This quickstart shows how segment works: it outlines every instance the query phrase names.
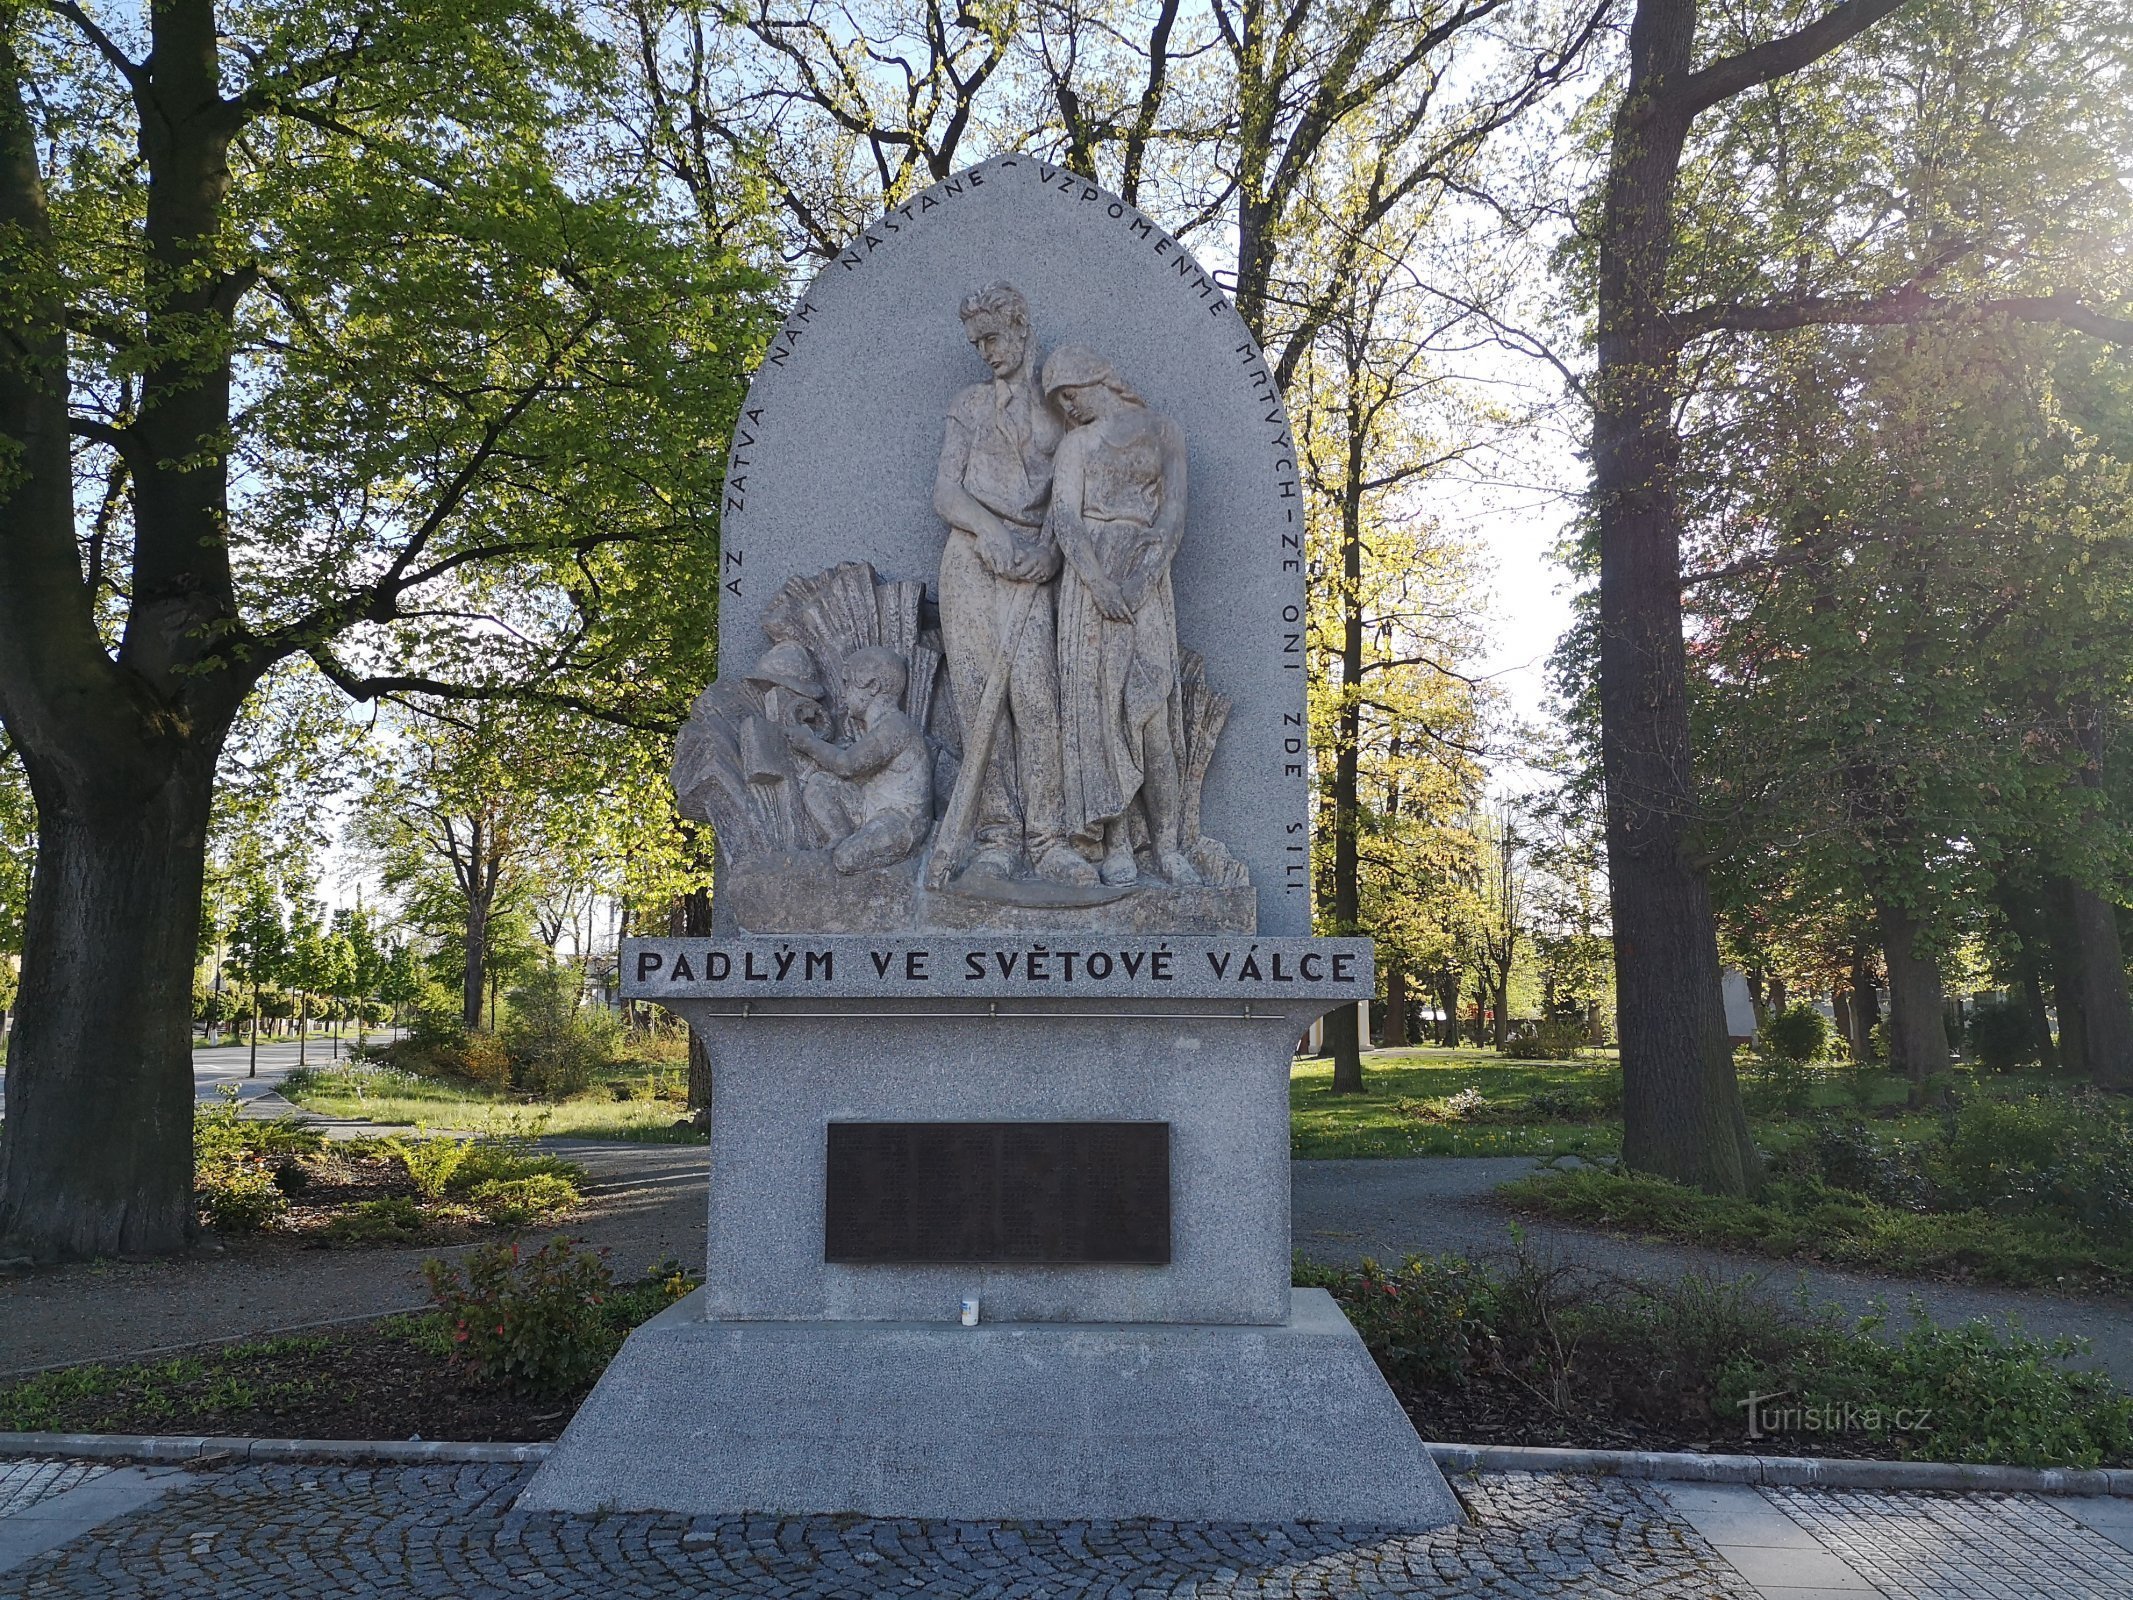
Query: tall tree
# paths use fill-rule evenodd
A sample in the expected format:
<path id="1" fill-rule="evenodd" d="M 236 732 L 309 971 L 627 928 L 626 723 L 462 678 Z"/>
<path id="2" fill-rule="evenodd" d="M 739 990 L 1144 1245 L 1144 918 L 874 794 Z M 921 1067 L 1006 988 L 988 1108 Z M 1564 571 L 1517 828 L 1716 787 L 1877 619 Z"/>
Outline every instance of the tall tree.
<path id="1" fill-rule="evenodd" d="M 40 1258 L 176 1249 L 192 1229 L 190 973 L 218 753 L 245 698 L 274 663 L 301 655 L 356 696 L 416 687 L 489 696 L 528 687 L 624 715 L 674 719 L 693 688 L 614 670 L 662 630 L 703 643 L 712 593 L 672 579 L 711 573 L 717 466 L 700 442 L 723 431 L 758 324 L 750 278 L 664 229 L 664 199 L 644 186 L 565 170 L 602 127 L 602 63 L 564 8 L 536 0 L 354 8 L 164 0 L 105 25 L 81 4 L 0 7 L 0 274 L 8 309 L 0 370 L 0 712 L 38 803 L 38 849 L 0 1163 L 0 1236 Z M 117 489 L 114 512 L 77 523 L 76 471 Z"/>
<path id="2" fill-rule="evenodd" d="M 1721 1193 L 1745 1193 L 1758 1175 L 1725 1030 L 1710 889 L 1692 837 L 1697 810 L 1682 625 L 1682 517 L 1679 476 L 1685 350 L 1698 339 L 1824 324 L 1917 321 L 1966 302 L 2010 316 L 2058 318 L 2113 335 L 2131 330 L 2081 298 L 2096 286 L 2099 261 L 2077 249 L 2079 226 L 2109 217 L 2115 185 L 2096 186 L 2109 163 L 2064 150 L 2069 121 L 2085 136 L 2123 134 L 2124 21 L 2048 0 L 2007 9 L 1959 0 L 1842 0 L 1803 20 L 1794 3 L 1748 6 L 1704 31 L 1699 0 L 1638 0 L 1629 25 L 1627 73 L 1614 108 L 1594 242 L 1597 367 L 1593 389 L 1593 507 L 1599 555 L 1599 704 L 1625 1079 L 1625 1162 Z M 1870 208 L 1864 235 L 1834 226 L 1869 154 L 1886 187 L 1933 183 L 1931 208 L 1911 229 L 1902 207 Z M 1901 12 L 1917 29 L 1876 33 L 1887 54 L 1858 61 L 1857 76 L 1804 75 L 1824 61 L 1849 62 L 1863 37 Z M 1699 118 L 1724 112 L 1716 142 L 1695 148 L 1698 175 L 1719 180 L 1684 203 L 1682 179 Z M 1803 142 L 1789 115 L 1808 96 L 1808 169 L 1788 166 L 1786 187 L 1773 192 L 1768 165 Z M 1970 182 L 1944 181 L 1949 147 L 1968 160 Z M 1870 152 L 1855 141 L 1891 131 L 1926 136 L 1908 149 L 1893 134 Z M 1958 65 L 1959 82 L 1934 72 L 1935 61 Z M 2039 203 L 2061 207 L 2047 226 Z"/>

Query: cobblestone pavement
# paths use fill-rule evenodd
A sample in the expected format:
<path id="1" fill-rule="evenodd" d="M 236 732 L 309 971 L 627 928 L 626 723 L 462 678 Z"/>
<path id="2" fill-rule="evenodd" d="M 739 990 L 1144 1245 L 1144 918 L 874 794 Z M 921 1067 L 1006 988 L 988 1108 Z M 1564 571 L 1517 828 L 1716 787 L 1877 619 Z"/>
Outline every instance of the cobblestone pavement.
<path id="1" fill-rule="evenodd" d="M 847 1600 L 906 1594 L 936 1600 L 1097 1600 L 1471 1596 L 1500 1600 L 1798 1600 L 1837 1594 L 1898 1599 L 2133 1600 L 2133 1549 L 2046 1501 L 2028 1497 L 1748 1490 L 1749 1510 L 1666 1485 L 1506 1472 L 1457 1480 L 1472 1523 L 1421 1535 L 1303 1525 L 1264 1527 L 1154 1523 L 922 1523 L 843 1518 L 699 1520 L 646 1514 L 568 1517 L 510 1509 L 531 1469 L 499 1466 L 366 1468 L 271 1464 L 170 1473 L 157 1500 L 0 1571 L 0 1594 L 12 1600 L 202 1596 L 308 1600 L 329 1596 L 486 1600 L 532 1596 L 746 1596 L 753 1600 Z M 19 1482 L 57 1483 L 59 1463 L 0 1466 L 0 1495 Z M 1678 1511 L 1669 1494 L 1704 1510 Z"/>

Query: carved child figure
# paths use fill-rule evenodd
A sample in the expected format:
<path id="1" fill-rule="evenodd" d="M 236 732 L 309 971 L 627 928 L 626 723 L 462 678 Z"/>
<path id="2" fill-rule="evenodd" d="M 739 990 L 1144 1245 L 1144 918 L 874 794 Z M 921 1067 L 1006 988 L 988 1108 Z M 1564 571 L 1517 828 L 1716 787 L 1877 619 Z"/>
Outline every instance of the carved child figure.
<path id="1" fill-rule="evenodd" d="M 872 645 L 853 652 L 842 665 L 849 714 L 857 738 L 847 746 L 833 745 L 802 726 L 786 726 L 784 736 L 794 754 L 818 770 L 803 775 L 801 787 L 809 815 L 833 843 L 832 864 L 847 875 L 908 859 L 924 840 L 932 822 L 932 759 L 922 731 L 900 707 L 908 672 L 903 658 L 887 648 Z"/>

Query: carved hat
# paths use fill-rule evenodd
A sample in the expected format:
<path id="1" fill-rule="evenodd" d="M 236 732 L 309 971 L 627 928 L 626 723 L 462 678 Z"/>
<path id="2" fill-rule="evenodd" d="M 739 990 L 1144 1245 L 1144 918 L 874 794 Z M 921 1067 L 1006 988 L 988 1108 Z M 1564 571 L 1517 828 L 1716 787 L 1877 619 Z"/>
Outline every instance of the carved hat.
<path id="1" fill-rule="evenodd" d="M 820 699 L 825 691 L 810 654 L 804 646 L 791 641 L 775 643 L 745 676 L 747 682 L 758 687 L 779 686 L 808 699 Z"/>

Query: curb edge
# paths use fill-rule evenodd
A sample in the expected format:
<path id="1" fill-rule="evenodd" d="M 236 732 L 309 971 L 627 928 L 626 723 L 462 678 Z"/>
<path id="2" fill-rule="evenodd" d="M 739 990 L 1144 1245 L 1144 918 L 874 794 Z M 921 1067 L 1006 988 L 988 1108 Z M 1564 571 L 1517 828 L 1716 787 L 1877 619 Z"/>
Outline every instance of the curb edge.
<path id="1" fill-rule="evenodd" d="M 1425 1447 L 1440 1467 L 1449 1472 L 1506 1471 L 1559 1472 L 1660 1481 L 1883 1490 L 1948 1490 L 2089 1497 L 2133 1497 L 2133 1470 L 2042 1469 L 1954 1463 L 1602 1450 L 1542 1447 L 1429 1443 Z"/>
<path id="2" fill-rule="evenodd" d="M 0 1457 L 45 1456 L 79 1459 L 123 1459 L 157 1461 L 259 1461 L 296 1460 L 392 1463 L 414 1465 L 429 1463 L 532 1463 L 545 1460 L 553 1446 L 548 1443 L 507 1443 L 401 1440 L 260 1439 L 235 1437 L 43 1433 L 0 1433 Z"/>
<path id="3" fill-rule="evenodd" d="M 2040 1469 L 1948 1463 L 1602 1450 L 1432 1442 L 1424 1446 L 1441 1470 L 1457 1473 L 1496 1471 L 1557 1472 L 1641 1480 L 1883 1490 L 1932 1490 L 2133 1498 L 2133 1470 Z M 553 1444 L 401 1440 L 269 1439 L 179 1435 L 0 1433 L 0 1458 L 29 1456 L 157 1461 L 245 1461 L 314 1460 L 405 1464 L 533 1464 L 547 1459 Z"/>

